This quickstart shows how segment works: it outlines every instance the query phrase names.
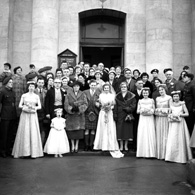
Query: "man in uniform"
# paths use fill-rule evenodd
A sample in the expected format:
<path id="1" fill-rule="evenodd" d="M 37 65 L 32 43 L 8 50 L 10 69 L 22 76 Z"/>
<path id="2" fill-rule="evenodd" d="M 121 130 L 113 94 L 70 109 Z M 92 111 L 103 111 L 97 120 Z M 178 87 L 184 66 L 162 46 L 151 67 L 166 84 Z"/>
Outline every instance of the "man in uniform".
<path id="1" fill-rule="evenodd" d="M 3 86 L 0 92 L 0 113 L 1 113 L 0 117 L 1 121 L 0 126 L 0 155 L 5 158 L 6 158 L 7 155 L 11 155 L 11 152 L 15 134 L 16 132 L 16 118 L 17 118 L 15 102 L 15 94 L 13 90 L 12 92 L 13 82 L 11 76 L 7 76 L 3 81 Z"/>

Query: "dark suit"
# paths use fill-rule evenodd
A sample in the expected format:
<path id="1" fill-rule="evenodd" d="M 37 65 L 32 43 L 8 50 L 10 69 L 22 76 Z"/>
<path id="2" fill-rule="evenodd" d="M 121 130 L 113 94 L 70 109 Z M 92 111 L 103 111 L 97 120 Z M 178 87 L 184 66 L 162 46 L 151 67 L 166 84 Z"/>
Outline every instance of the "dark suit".
<path id="1" fill-rule="evenodd" d="M 10 155 L 11 153 L 12 146 L 13 142 L 16 132 L 17 127 L 16 126 L 16 118 L 17 118 L 15 102 L 15 94 L 12 90 L 5 87 L 3 87 L 0 92 L 0 103 L 1 107 L 0 111 L 1 115 L 1 119 L 0 128 L 1 128 L 0 133 L 0 151 L 3 156 L 7 155 L 6 154 L 6 153 Z"/>
<path id="2" fill-rule="evenodd" d="M 39 96 L 41 104 L 41 109 L 39 110 L 37 110 L 38 117 L 40 129 L 40 132 L 43 145 L 44 144 L 46 140 L 47 135 L 48 137 L 49 129 L 45 127 L 44 127 L 45 111 L 45 99 L 47 91 L 45 89 L 41 89 L 41 91 L 41 93 L 39 88 L 38 88 L 35 89 L 35 94 L 37 94 Z M 48 129 L 47 133 L 46 130 L 46 129 Z"/>
<path id="3" fill-rule="evenodd" d="M 124 77 L 123 77 L 119 80 L 121 81 L 118 81 L 117 85 L 117 89 L 116 93 L 120 92 L 120 85 L 122 82 L 126 82 L 129 84 L 127 85 L 128 91 L 129 91 L 133 93 L 136 89 L 135 83 L 137 82 L 135 80 L 131 78 L 130 82 L 128 83 L 126 78 Z"/>
<path id="4" fill-rule="evenodd" d="M 55 117 L 54 111 L 56 108 L 54 104 L 55 102 L 55 88 L 52 88 L 48 90 L 46 94 L 45 101 L 45 111 L 46 115 L 50 114 L 50 117 L 51 119 Z M 65 97 L 65 93 L 60 89 L 61 94 L 62 98 L 62 107 L 61 107 L 63 110 L 63 113 L 64 113 L 64 109 L 62 108 L 64 108 Z"/>
<path id="5" fill-rule="evenodd" d="M 194 127 L 195 117 L 195 112 L 194 114 L 195 108 L 195 85 L 192 80 L 191 82 L 185 84 L 183 94 L 183 100 L 184 100 L 189 113 L 189 115 L 190 116 L 186 117 L 185 116 L 186 122 L 191 136 Z"/>
<path id="6" fill-rule="evenodd" d="M 134 122 L 133 133 L 134 135 L 133 146 L 136 151 L 137 143 L 137 131 L 139 119 L 139 114 L 137 114 L 137 109 L 138 101 L 143 98 L 142 94 L 140 92 L 140 96 L 138 93 L 136 88 L 133 93 L 135 94 L 136 103 L 136 107 L 134 113 L 135 120 Z"/>

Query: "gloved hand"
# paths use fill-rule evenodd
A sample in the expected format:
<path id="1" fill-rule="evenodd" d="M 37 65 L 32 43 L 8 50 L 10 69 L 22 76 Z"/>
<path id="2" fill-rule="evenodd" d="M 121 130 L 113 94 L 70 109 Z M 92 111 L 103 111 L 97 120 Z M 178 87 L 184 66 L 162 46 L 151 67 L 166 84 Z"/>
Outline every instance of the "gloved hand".
<path id="1" fill-rule="evenodd" d="M 71 110 L 73 112 L 79 112 L 79 108 L 77 106 L 73 106 Z"/>

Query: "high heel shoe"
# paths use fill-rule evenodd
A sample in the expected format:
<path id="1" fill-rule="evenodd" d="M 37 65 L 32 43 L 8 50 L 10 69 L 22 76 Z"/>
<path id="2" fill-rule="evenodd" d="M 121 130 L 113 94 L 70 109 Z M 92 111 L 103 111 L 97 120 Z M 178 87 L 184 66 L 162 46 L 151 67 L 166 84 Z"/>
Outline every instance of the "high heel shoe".
<path id="1" fill-rule="evenodd" d="M 77 153 L 78 153 L 78 149 L 75 149 L 74 152 Z"/>

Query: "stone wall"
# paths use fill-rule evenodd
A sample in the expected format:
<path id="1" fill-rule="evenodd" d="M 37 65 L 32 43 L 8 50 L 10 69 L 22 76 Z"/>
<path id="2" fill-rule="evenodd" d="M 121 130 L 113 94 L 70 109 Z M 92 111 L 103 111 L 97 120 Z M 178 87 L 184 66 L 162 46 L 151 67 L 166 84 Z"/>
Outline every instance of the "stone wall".
<path id="1" fill-rule="evenodd" d="M 50 65 L 57 68 L 57 54 L 68 48 L 78 55 L 77 62 L 79 59 L 79 12 L 88 10 L 101 8 L 101 2 L 97 0 L 33 0 L 0 0 L 0 63 L 2 64 L 7 61 L 11 62 L 13 67 L 21 65 L 25 73 L 28 71 L 28 65 L 33 62 L 38 69 L 44 66 Z M 160 69 L 163 80 L 164 76 L 162 72 L 164 68 L 172 67 L 177 77 L 184 65 L 195 65 L 195 35 L 195 2 L 190 0 L 107 0 L 104 4 L 104 8 L 120 11 L 126 13 L 124 59 L 125 66 L 133 69 L 137 68 L 143 71 L 149 72 L 156 67 Z"/>
<path id="2" fill-rule="evenodd" d="M 2 63 L 3 65 L 8 59 L 8 44 L 9 26 L 9 15 L 10 11 L 9 4 L 9 0 L 1 0 L 0 3 L 0 62 L 1 66 L 0 67 L 0 71 L 4 70 L 3 69 Z"/>

